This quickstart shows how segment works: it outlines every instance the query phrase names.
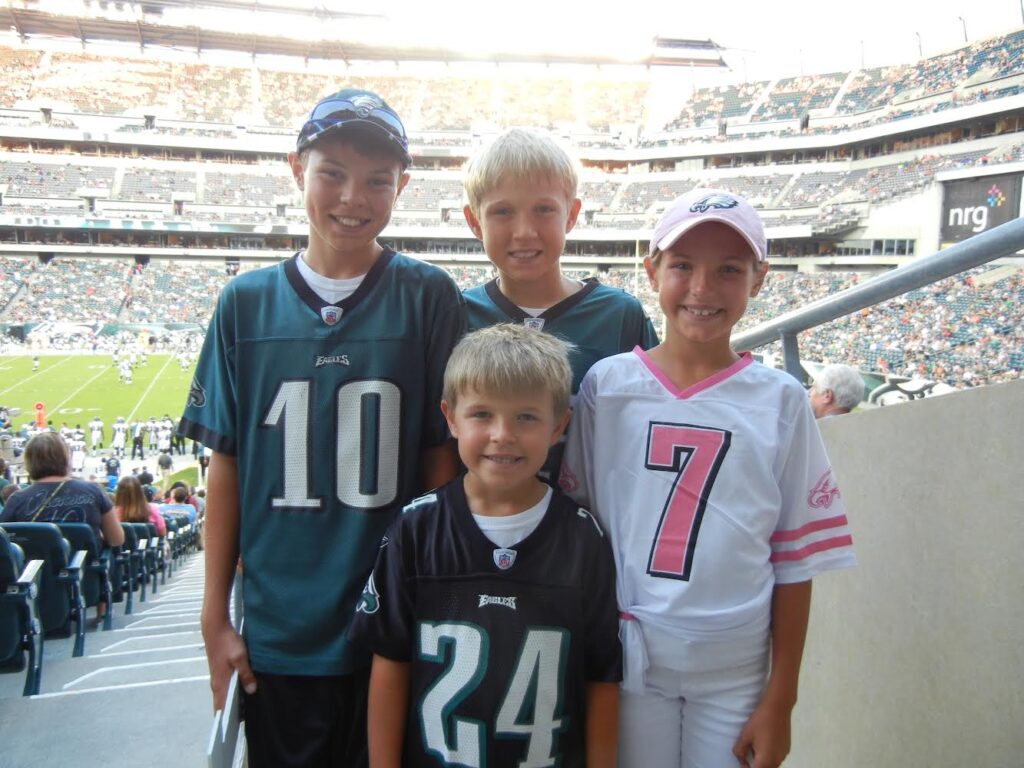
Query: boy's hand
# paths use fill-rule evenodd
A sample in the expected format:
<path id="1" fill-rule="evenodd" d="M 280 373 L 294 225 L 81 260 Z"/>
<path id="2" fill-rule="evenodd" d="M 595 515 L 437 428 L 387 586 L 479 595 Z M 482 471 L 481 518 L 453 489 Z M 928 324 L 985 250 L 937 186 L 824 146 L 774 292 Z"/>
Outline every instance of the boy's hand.
<path id="1" fill-rule="evenodd" d="M 791 716 L 792 708 L 763 699 L 747 721 L 733 749 L 733 753 L 742 767 L 749 768 L 777 768 L 789 753 L 791 744 Z M 753 753 L 753 761 L 747 759 Z"/>
<path id="2" fill-rule="evenodd" d="M 245 642 L 230 624 L 226 622 L 216 628 L 208 628 L 204 623 L 203 634 L 210 675 L 210 684 L 213 695 L 214 711 L 222 710 L 225 705 L 228 686 L 233 671 L 237 671 L 239 676 L 239 685 L 250 695 L 256 692 L 256 679 L 250 667 Z"/>

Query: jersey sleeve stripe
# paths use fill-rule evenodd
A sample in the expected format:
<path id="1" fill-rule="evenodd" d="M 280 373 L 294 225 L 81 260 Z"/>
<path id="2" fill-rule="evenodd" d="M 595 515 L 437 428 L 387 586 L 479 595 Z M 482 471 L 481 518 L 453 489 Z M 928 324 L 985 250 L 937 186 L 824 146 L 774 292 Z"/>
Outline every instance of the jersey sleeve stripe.
<path id="1" fill-rule="evenodd" d="M 842 547 L 852 547 L 852 537 L 848 534 L 810 543 L 800 549 L 773 552 L 770 558 L 771 563 L 795 561 L 805 559 L 817 553 Z"/>
<path id="2" fill-rule="evenodd" d="M 769 540 L 772 544 L 797 540 L 811 533 L 823 530 L 845 526 L 848 522 L 845 515 L 839 515 L 834 517 L 811 521 L 797 529 L 776 531 Z"/>
<path id="3" fill-rule="evenodd" d="M 237 455 L 237 445 L 234 441 L 198 423 L 184 417 L 180 420 L 178 430 L 180 434 L 197 441 L 203 445 L 217 452 L 232 455 Z"/>

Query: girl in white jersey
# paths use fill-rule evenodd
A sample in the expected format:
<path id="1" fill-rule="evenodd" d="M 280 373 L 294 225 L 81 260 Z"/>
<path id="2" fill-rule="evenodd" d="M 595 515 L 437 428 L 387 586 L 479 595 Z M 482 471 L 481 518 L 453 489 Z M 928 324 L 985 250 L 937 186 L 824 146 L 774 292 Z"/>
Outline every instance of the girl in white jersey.
<path id="1" fill-rule="evenodd" d="M 812 577 L 820 571 L 855 564 L 843 505 L 805 391 L 792 376 L 763 366 L 730 348 L 730 333 L 765 278 L 767 242 L 759 216 L 745 200 L 729 192 L 696 189 L 671 204 L 655 228 L 645 266 L 667 320 L 663 343 L 646 353 L 639 349 L 598 362 L 582 381 L 562 471 L 562 487 L 577 501 L 595 511 L 610 536 L 616 560 L 624 675 L 620 712 L 619 766 L 773 768 L 790 752 L 790 724 L 809 613 Z"/>

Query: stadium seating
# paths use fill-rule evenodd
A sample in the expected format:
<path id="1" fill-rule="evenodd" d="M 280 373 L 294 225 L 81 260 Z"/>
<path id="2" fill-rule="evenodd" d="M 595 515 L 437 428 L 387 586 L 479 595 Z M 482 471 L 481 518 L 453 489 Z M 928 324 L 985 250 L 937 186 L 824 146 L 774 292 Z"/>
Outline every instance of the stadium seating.
<path id="1" fill-rule="evenodd" d="M 151 57 L 112 57 L 83 52 L 55 52 L 44 56 L 41 51 L 0 46 L 0 107 L 13 108 L 29 97 L 62 113 L 48 117 L 48 127 L 67 128 L 76 125 L 68 113 L 126 115 L 121 131 L 161 135 L 236 138 L 236 125 L 245 125 L 249 132 L 295 131 L 308 106 L 337 87 L 338 74 L 219 65 L 215 63 L 166 61 Z M 1008 94 L 999 87 L 983 87 L 1024 72 L 1024 34 L 1019 30 L 908 64 L 696 88 L 662 130 L 669 132 L 716 126 L 721 119 L 755 124 L 795 119 L 811 110 L 829 112 L 844 83 L 850 80 L 834 110 L 834 116 L 867 115 L 865 125 L 897 118 L 885 111 L 918 101 L 905 110 L 918 115 Z M 545 80 L 545 88 L 536 88 L 530 80 L 511 76 L 481 77 L 453 74 L 418 77 L 397 74 L 346 75 L 345 84 L 382 92 L 414 131 L 467 131 L 476 125 L 530 124 L 545 127 L 572 127 L 591 132 L 644 123 L 651 91 L 649 81 L 597 77 Z M 0 124 L 40 124 L 39 116 L 3 115 Z M 427 135 L 417 139 L 425 145 L 458 145 L 463 140 Z M 139 111 L 161 116 L 164 122 L 151 127 L 140 123 Z M 810 127 L 810 132 L 830 132 L 835 128 L 827 122 Z M 203 122 L 209 125 L 167 124 L 166 119 Z M 698 141 L 727 140 L 726 136 L 690 137 Z M 590 137 L 580 143 L 602 146 Z"/>
<path id="2" fill-rule="evenodd" d="M 139 539 L 138 532 L 133 524 L 120 523 L 126 539 L 115 556 L 118 566 L 119 589 L 115 589 L 115 602 L 118 594 L 123 594 L 126 602 L 125 614 L 131 614 L 133 610 L 133 595 L 136 590 L 140 590 L 140 601 L 144 603 L 146 592 L 146 566 L 145 543 Z"/>
<path id="3" fill-rule="evenodd" d="M 812 109 L 821 109 L 830 105 L 846 78 L 846 73 L 837 72 L 828 74 L 795 78 L 794 77 L 779 79 L 766 98 L 751 117 L 752 121 L 789 120 L 797 119 Z"/>
<path id="4" fill-rule="evenodd" d="M 141 580 L 142 588 L 140 598 L 141 602 L 146 600 L 146 587 L 151 584 L 151 590 L 154 595 L 158 593 L 158 577 L 161 573 L 161 561 L 160 553 L 163 543 L 163 539 L 157 535 L 157 531 L 155 525 L 151 523 L 129 523 L 121 522 L 122 527 L 129 526 L 133 529 L 138 542 L 138 546 L 142 553 L 142 567 Z"/>
<path id="5" fill-rule="evenodd" d="M 110 575 L 110 548 L 102 545 L 96 538 L 94 531 L 90 525 L 82 523 L 57 522 L 63 536 L 69 543 L 73 551 L 82 551 L 86 552 L 82 575 L 81 590 L 86 608 L 94 608 L 102 603 L 106 605 L 106 612 L 102 622 L 104 630 L 112 630 L 112 589 Z"/>
<path id="6" fill-rule="evenodd" d="M 57 526 L 52 523 L 4 523 L 3 527 L 13 543 L 19 544 L 28 560 L 42 560 L 46 562 L 40 587 L 39 614 L 43 632 L 63 636 L 71 632 L 71 624 L 75 624 L 73 656 L 82 656 L 84 652 L 85 632 L 85 605 L 81 590 L 82 574 L 86 559 L 86 551 L 73 551 Z"/>
<path id="7" fill-rule="evenodd" d="M 25 563 L 24 553 L 18 545 L 12 543 L 7 533 L 0 528 L 0 672 L 27 670 L 23 695 L 28 696 L 39 693 L 41 682 L 44 637 L 37 613 L 38 594 L 46 565 L 43 560 L 35 559 Z"/>

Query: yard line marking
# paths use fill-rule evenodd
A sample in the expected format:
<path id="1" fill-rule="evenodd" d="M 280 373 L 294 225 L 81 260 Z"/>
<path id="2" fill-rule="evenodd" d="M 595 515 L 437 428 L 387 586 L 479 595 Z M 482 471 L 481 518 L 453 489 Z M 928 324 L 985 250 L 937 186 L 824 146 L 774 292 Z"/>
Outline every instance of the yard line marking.
<path id="1" fill-rule="evenodd" d="M 149 385 L 143 393 L 133 409 L 129 414 L 125 421 L 131 422 L 149 393 L 160 379 L 161 376 L 170 363 L 174 359 L 174 355 L 168 355 L 166 360 L 163 366 L 153 378 Z"/>
<path id="2" fill-rule="evenodd" d="M 54 412 L 58 412 L 66 403 L 70 401 L 82 391 L 93 383 L 97 379 L 107 373 L 109 369 L 105 368 L 91 378 L 62 401 L 51 409 Z"/>
<path id="3" fill-rule="evenodd" d="M 0 396 L 1 396 L 23 385 L 28 383 L 35 378 L 47 373 L 57 367 L 71 360 L 73 356 L 66 356 L 53 365 L 48 366 L 45 370 L 41 370 L 33 374 L 10 387 L 4 390 L 0 391 Z"/>

